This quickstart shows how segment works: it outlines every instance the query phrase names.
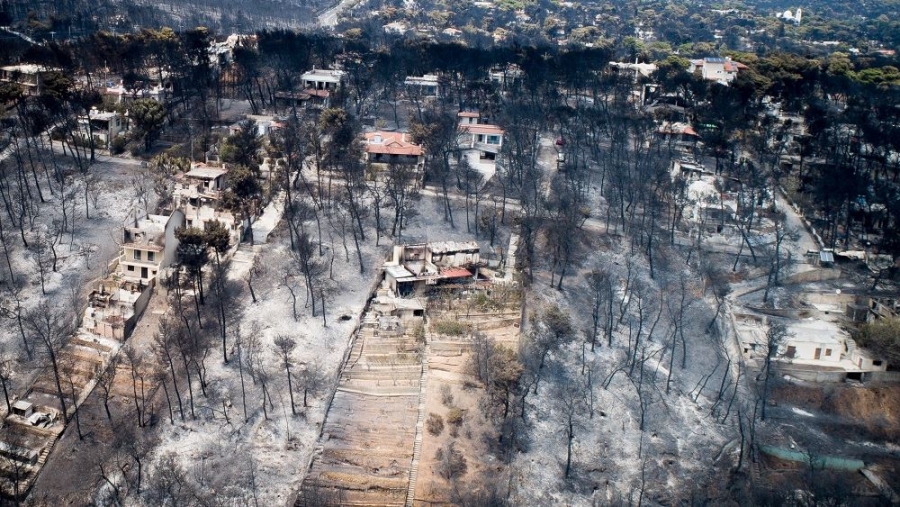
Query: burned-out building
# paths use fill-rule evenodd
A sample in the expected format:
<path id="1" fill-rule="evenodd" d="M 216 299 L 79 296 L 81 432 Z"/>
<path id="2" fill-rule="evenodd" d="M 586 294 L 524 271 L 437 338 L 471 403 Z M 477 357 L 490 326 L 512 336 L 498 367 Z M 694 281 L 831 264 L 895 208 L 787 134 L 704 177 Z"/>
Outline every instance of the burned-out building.
<path id="1" fill-rule="evenodd" d="M 385 280 L 393 293 L 401 296 L 410 294 L 422 287 L 476 280 L 481 263 L 480 248 L 476 242 L 459 242 L 449 241 L 443 242 L 397 245 L 393 248 L 392 257 L 384 266 Z"/>

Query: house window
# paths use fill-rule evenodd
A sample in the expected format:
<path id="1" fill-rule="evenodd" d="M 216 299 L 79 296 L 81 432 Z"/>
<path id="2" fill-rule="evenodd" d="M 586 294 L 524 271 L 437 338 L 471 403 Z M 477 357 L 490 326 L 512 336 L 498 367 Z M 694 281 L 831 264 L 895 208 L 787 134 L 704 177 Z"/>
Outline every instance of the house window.
<path id="1" fill-rule="evenodd" d="M 877 367 L 882 365 L 882 361 L 880 360 L 873 360 L 872 364 Z"/>
<path id="2" fill-rule="evenodd" d="M 147 255 L 147 260 L 150 262 L 154 262 L 155 260 L 155 252 L 148 252 Z"/>
<path id="3" fill-rule="evenodd" d="M 500 137 L 497 135 L 490 135 L 487 140 L 487 144 L 498 145 L 500 144 Z"/>
<path id="4" fill-rule="evenodd" d="M 133 259 L 138 261 L 141 260 L 141 251 L 139 250 L 133 250 Z"/>
<path id="5" fill-rule="evenodd" d="M 825 349 L 825 356 L 827 357 L 831 356 L 832 352 L 832 349 Z"/>
<path id="6" fill-rule="evenodd" d="M 127 265 L 127 271 L 129 271 L 133 272 L 135 269 L 133 265 Z"/>
<path id="7" fill-rule="evenodd" d="M 794 358 L 796 355 L 796 347 L 794 346 L 788 346 L 787 349 L 785 356 L 789 358 Z"/>

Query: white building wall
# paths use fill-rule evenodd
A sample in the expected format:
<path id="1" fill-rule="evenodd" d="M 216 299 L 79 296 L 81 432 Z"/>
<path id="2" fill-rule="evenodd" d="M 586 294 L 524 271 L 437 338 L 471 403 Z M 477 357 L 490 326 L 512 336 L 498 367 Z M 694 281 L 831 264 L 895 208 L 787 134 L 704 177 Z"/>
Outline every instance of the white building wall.
<path id="1" fill-rule="evenodd" d="M 813 342 L 788 339 L 779 348 L 779 356 L 789 360 L 788 353 L 789 347 L 795 347 L 795 352 L 792 359 L 811 361 L 817 360 L 826 363 L 840 363 L 841 357 L 844 351 L 844 347 L 842 343 L 837 342 L 829 343 Z M 819 357 L 816 359 L 816 351 L 819 350 Z M 830 355 L 827 354 L 830 349 Z"/>

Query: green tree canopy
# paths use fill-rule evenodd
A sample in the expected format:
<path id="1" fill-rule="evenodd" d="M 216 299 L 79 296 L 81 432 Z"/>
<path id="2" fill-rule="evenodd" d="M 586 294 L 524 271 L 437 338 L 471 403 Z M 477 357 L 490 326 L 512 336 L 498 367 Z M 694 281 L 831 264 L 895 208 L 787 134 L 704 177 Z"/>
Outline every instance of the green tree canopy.
<path id="1" fill-rule="evenodd" d="M 882 319 L 863 325 L 857 334 L 856 339 L 859 345 L 872 351 L 875 355 L 885 359 L 889 365 L 900 366 L 900 319 L 894 318 L 889 319 Z"/>
<path id="2" fill-rule="evenodd" d="M 134 123 L 137 136 L 144 141 L 145 150 L 150 150 L 153 141 L 162 129 L 166 116 L 165 108 L 157 100 L 147 98 L 134 101 L 128 108 L 128 114 L 130 118 Z"/>
<path id="3" fill-rule="evenodd" d="M 200 271 L 207 261 L 208 244 L 205 232 L 199 228 L 193 227 L 183 227 L 176 230 L 176 237 L 179 242 L 176 250 L 178 258 L 182 265 L 191 273 L 196 273 Z"/>
<path id="4" fill-rule="evenodd" d="M 221 151 L 222 160 L 228 163 L 235 164 L 249 168 L 254 172 L 258 171 L 260 161 L 259 156 L 260 141 L 257 135 L 257 125 L 254 120 L 250 119 L 241 122 L 240 127 L 236 133 L 227 137 L 223 143 Z"/>

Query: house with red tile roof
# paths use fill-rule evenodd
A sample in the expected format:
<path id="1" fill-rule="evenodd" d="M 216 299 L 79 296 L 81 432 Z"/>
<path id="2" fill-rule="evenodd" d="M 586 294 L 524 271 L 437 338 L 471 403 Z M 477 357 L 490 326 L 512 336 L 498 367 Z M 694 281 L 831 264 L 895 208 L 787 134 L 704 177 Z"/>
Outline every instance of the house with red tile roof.
<path id="1" fill-rule="evenodd" d="M 365 141 L 364 150 L 366 154 L 367 161 L 373 163 L 401 163 L 418 165 L 421 161 L 424 153 L 422 147 L 412 141 L 408 133 L 376 131 L 365 134 Z"/>
<path id="2" fill-rule="evenodd" d="M 699 135 L 693 127 L 686 123 L 680 122 L 663 122 L 656 131 L 658 137 L 664 142 L 672 146 L 689 152 L 693 150 L 700 139 Z"/>

